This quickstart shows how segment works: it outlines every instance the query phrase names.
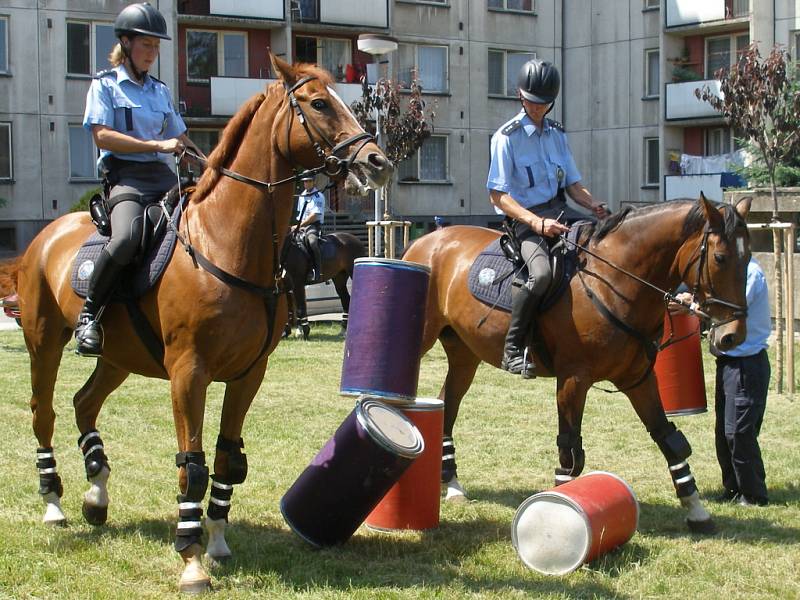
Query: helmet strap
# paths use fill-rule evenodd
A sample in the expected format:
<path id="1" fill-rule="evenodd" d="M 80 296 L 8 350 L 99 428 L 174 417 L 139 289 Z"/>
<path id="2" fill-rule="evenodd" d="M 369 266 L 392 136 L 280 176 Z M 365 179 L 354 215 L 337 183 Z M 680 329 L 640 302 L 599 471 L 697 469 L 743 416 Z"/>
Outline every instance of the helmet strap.
<path id="1" fill-rule="evenodd" d="M 148 71 L 140 71 L 135 65 L 131 55 L 129 47 L 124 43 L 120 36 L 120 45 L 126 58 L 126 66 L 138 81 L 144 82 L 144 78 Z M 128 44 L 132 43 L 132 38 L 127 35 L 129 41 Z"/>

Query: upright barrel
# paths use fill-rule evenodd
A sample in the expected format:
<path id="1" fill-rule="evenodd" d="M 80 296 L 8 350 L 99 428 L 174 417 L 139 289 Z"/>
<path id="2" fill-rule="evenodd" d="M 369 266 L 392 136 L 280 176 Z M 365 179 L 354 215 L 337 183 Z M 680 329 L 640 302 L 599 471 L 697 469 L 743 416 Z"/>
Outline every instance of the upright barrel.
<path id="1" fill-rule="evenodd" d="M 420 432 L 404 415 L 391 406 L 374 399 L 359 399 L 354 409 L 281 499 L 280 504 L 281 513 L 292 530 L 309 543 L 317 547 L 331 546 L 348 540 L 370 512 L 403 473 L 424 450 L 424 443 Z"/>
<path id="2" fill-rule="evenodd" d="M 412 401 L 416 397 L 430 268 L 424 265 L 394 259 L 363 258 L 355 260 L 349 319 L 345 342 L 340 392 L 347 395 L 365 395 L 382 398 L 386 401 L 404 403 Z"/>
<path id="3" fill-rule="evenodd" d="M 596 470 L 550 490 L 538 493 L 525 500 L 516 511 L 512 526 L 512 542 L 523 562 L 530 568 L 545 574 L 561 575 L 572 571 L 629 540 L 637 529 L 639 512 L 638 502 L 631 488 L 619 476 Z"/>
<path id="4" fill-rule="evenodd" d="M 412 404 L 396 407 L 419 429 L 424 441 L 425 449 L 421 456 L 411 465 L 378 504 L 366 519 L 365 524 L 370 528 L 384 530 L 423 530 L 436 528 L 439 524 L 444 404 L 441 400 L 417 398 Z"/>
<path id="5" fill-rule="evenodd" d="M 656 358 L 654 369 L 662 404 L 667 415 L 672 416 L 690 415 L 707 412 L 707 403 L 699 329 L 700 325 L 698 317 L 688 314 L 667 314 L 665 318 L 663 343 L 667 341 L 672 328 L 674 340 L 681 340 L 668 346 L 659 352 Z M 670 326 L 670 316 L 673 322 Z"/>

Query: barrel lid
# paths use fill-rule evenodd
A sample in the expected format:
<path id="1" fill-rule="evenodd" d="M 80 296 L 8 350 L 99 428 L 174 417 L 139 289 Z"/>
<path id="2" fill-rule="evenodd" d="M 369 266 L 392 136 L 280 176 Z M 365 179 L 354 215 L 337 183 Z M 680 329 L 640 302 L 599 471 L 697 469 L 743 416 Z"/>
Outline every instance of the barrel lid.
<path id="1" fill-rule="evenodd" d="M 430 398 L 415 398 L 413 402 L 402 405 L 398 405 L 399 409 L 406 412 L 411 411 L 417 412 L 434 411 L 440 411 L 444 410 L 444 403 L 442 400 Z"/>
<path id="2" fill-rule="evenodd" d="M 363 257 L 355 260 L 354 263 L 354 268 L 357 266 L 379 266 L 411 270 L 423 272 L 428 274 L 432 271 L 429 266 L 419 263 L 404 260 L 372 257 Z"/>
<path id="3" fill-rule="evenodd" d="M 521 559 L 528 567 L 544 574 L 559 575 L 573 571 L 582 565 L 591 547 L 592 539 L 591 526 L 585 513 L 579 505 L 564 494 L 552 491 L 546 491 L 534 495 L 525 500 L 518 509 L 512 523 L 512 542 Z"/>
<path id="4" fill-rule="evenodd" d="M 359 422 L 374 440 L 388 451 L 407 458 L 415 458 L 422 454 L 424 447 L 423 437 L 415 425 L 404 415 L 396 409 L 375 399 L 366 398 L 357 400 L 356 407 L 356 416 Z"/>

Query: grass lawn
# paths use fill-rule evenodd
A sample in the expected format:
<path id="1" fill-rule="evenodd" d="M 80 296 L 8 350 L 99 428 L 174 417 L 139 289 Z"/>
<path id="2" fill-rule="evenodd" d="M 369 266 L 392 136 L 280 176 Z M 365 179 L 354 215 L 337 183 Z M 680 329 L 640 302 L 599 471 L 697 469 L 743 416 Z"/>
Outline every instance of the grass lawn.
<path id="1" fill-rule="evenodd" d="M 663 458 L 623 395 L 592 391 L 587 404 L 583 433 L 587 470 L 602 469 L 621 475 L 634 489 L 642 506 L 638 531 L 628 544 L 567 576 L 551 578 L 526 569 L 512 548 L 510 525 L 517 506 L 532 493 L 551 487 L 556 459 L 555 381 L 551 379 L 524 382 L 483 364 L 462 406 L 455 434 L 461 480 L 472 500 L 466 504 L 442 506 L 440 528 L 431 532 L 377 533 L 362 527 L 349 542 L 336 549 L 313 550 L 290 531 L 279 514 L 279 499 L 352 409 L 353 401 L 338 395 L 343 343 L 333 325 L 316 325 L 310 342 L 288 340 L 279 345 L 245 424 L 244 436 L 250 469 L 246 483 L 235 488 L 228 540 L 235 559 L 212 573 L 217 598 L 800 598 L 800 443 L 800 404 L 771 393 L 761 437 L 772 505 L 752 509 L 707 502 L 720 530 L 707 538 L 689 534 Z M 167 382 L 132 376 L 108 401 L 98 423 L 111 464 L 109 523 L 98 529 L 85 524 L 80 515 L 81 494 L 87 488 L 70 398 L 92 371 L 95 361 L 74 356 L 71 344 L 66 348 L 56 391 L 57 424 L 54 445 L 65 492 L 62 502 L 69 524 L 62 529 L 43 526 L 35 464 L 36 441 L 30 427 L 28 358 L 20 332 L 0 332 L 2 399 L 0 409 L 0 598 L 49 598 L 102 599 L 175 597 L 182 564 L 172 545 L 176 516 L 175 438 Z M 691 464 L 702 494 L 708 499 L 721 491 L 713 444 L 713 412 L 674 419 L 693 445 Z M 436 396 L 447 367 L 443 351 L 438 345 L 422 362 L 419 396 Z M 205 437 L 207 450 L 214 448 L 224 386 L 217 383 L 209 389 Z M 708 391 L 713 392 L 713 363 L 705 364 Z"/>

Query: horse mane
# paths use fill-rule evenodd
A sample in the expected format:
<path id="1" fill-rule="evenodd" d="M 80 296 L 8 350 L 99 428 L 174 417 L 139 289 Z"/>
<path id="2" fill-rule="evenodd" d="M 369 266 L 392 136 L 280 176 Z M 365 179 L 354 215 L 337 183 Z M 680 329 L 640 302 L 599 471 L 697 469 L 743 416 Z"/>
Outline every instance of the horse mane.
<path id="1" fill-rule="evenodd" d="M 263 102 L 279 93 L 283 94 L 284 88 L 281 81 L 276 81 L 269 85 L 264 93 L 257 94 L 248 100 L 236 113 L 227 124 L 217 145 L 208 158 L 207 167 L 197 184 L 195 192 L 192 196 L 192 202 L 201 202 L 217 184 L 221 176 L 219 169 L 229 164 L 235 155 L 253 118 Z M 334 80 L 330 73 L 314 64 L 306 63 L 299 63 L 292 66 L 298 80 L 303 77 L 310 76 L 317 78 L 323 85 L 328 86 L 334 85 Z"/>
<path id="2" fill-rule="evenodd" d="M 722 208 L 722 212 L 724 227 L 721 233 L 724 238 L 729 239 L 734 236 L 735 230 L 739 227 L 746 227 L 746 223 L 731 204 L 718 203 L 712 201 L 711 204 L 715 209 Z M 701 205 L 698 203 L 691 208 L 684 222 L 683 232 L 685 238 L 704 227 L 706 223 L 705 215 Z"/>

